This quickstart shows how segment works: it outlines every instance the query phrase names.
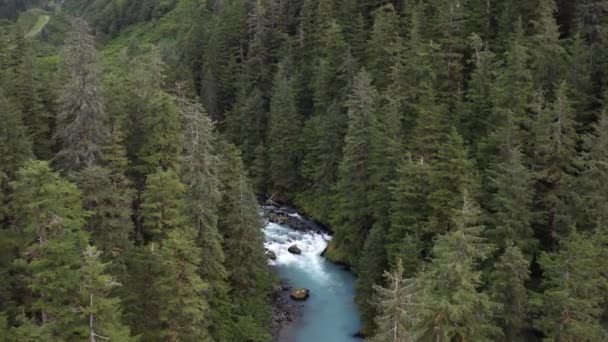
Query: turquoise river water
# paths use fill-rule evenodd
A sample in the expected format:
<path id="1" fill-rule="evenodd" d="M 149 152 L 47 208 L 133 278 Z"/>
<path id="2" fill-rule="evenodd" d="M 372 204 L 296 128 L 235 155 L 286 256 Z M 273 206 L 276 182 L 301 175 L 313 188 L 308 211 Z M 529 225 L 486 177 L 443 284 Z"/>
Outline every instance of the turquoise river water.
<path id="1" fill-rule="evenodd" d="M 295 288 L 306 288 L 310 290 L 310 298 L 306 301 L 301 303 L 301 316 L 281 334 L 280 342 L 359 342 L 363 341 L 353 336 L 360 328 L 359 315 L 354 301 L 355 281 L 353 274 L 336 265 L 325 260 L 321 255 L 331 237 L 324 233 L 310 231 L 306 232 L 294 230 L 288 226 L 269 223 L 264 229 L 266 241 L 265 247 L 277 255 L 276 261 L 270 261 L 276 268 L 279 276 Z M 290 254 L 287 250 L 294 243 L 303 251 L 301 255 Z"/>

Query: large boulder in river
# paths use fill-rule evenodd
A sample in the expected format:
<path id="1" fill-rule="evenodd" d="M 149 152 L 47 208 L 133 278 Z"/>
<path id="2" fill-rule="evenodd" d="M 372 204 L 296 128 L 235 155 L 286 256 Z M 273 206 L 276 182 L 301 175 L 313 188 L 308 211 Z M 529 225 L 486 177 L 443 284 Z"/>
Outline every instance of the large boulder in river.
<path id="1" fill-rule="evenodd" d="M 277 258 L 276 253 L 271 250 L 267 250 L 266 252 L 266 256 L 271 260 L 276 260 Z"/>
<path id="2" fill-rule="evenodd" d="M 288 248 L 288 252 L 292 253 L 293 254 L 297 254 L 297 255 L 301 254 L 301 250 L 298 246 L 294 244 Z"/>
<path id="3" fill-rule="evenodd" d="M 290 297 L 294 300 L 296 300 L 300 301 L 308 299 L 310 295 L 310 291 L 308 289 L 302 288 L 298 288 L 300 289 L 295 289 L 290 293 Z"/>

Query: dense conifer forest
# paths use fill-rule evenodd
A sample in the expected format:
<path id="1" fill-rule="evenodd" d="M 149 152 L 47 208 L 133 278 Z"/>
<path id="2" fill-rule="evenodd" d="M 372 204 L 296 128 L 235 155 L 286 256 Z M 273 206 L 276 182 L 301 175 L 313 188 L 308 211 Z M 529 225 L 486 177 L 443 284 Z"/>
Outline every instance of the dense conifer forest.
<path id="1" fill-rule="evenodd" d="M 178 341 L 259 342 L 271 340 L 271 293 L 277 282 L 264 253 L 258 197 L 294 206 L 335 231 L 325 257 L 350 268 L 358 276 L 356 301 L 362 317 L 362 334 L 376 342 L 436 341 L 608 341 L 608 0 L 10 0 L 0 3 L 0 341 Z"/>

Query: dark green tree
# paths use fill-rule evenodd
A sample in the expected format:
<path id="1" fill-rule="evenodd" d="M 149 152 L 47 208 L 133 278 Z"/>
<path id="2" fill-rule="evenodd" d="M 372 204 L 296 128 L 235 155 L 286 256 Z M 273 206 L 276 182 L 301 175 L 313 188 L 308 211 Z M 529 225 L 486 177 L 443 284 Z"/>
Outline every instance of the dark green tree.
<path id="1" fill-rule="evenodd" d="M 30 241 L 20 261 L 28 272 L 25 279 L 32 301 L 27 308 L 29 314 L 35 317 L 35 324 L 47 331 L 57 340 L 90 339 L 97 335 L 129 341 L 129 330 L 120 323 L 120 309 L 118 301 L 109 297 L 109 290 L 113 285 L 113 279 L 105 274 L 105 267 L 98 259 L 98 254 L 95 249 L 88 246 L 88 234 L 80 228 L 84 226 L 86 214 L 82 208 L 80 194 L 76 186 L 53 173 L 46 162 L 32 161 L 20 170 L 16 181 L 11 184 L 14 190 L 12 201 L 15 216 L 21 218 L 19 225 Z"/>
<path id="2" fill-rule="evenodd" d="M 524 253 L 530 257 L 535 250 L 537 242 L 534 237 L 534 232 L 532 228 L 533 218 L 533 202 L 534 196 L 533 181 L 533 174 L 523 163 L 523 156 L 516 148 L 507 152 L 506 161 L 494 165 L 488 170 L 489 184 L 492 191 L 490 205 L 491 213 L 489 218 L 492 228 L 488 229 L 487 233 L 492 242 L 499 246 L 505 247 L 505 243 L 512 242 Z"/>
<path id="3" fill-rule="evenodd" d="M 268 157 L 269 161 L 268 165 L 272 192 L 277 191 L 283 193 L 292 191 L 297 182 L 299 163 L 301 157 L 299 152 L 300 148 L 300 138 L 299 131 L 302 124 L 301 118 L 298 112 L 293 81 L 289 74 L 289 64 L 284 61 L 279 65 L 275 75 L 272 97 L 270 105 L 268 139 Z"/>
<path id="4" fill-rule="evenodd" d="M 220 190 L 219 171 L 220 163 L 216 148 L 217 137 L 213 130 L 213 124 L 200 104 L 190 100 L 180 93 L 178 105 L 186 128 L 184 150 L 182 158 L 182 179 L 186 188 L 186 211 L 197 233 L 196 241 L 201 253 L 201 260 L 198 271 L 201 278 L 208 283 L 208 287 L 204 292 L 206 300 L 211 310 L 207 310 L 207 316 L 209 320 L 208 329 L 212 337 L 219 341 L 229 338 L 229 324 L 224 318 L 230 314 L 227 295 L 228 288 L 227 281 L 228 273 L 224 265 L 225 255 L 222 246 L 223 240 L 217 225 L 218 221 L 217 212 L 221 196 Z"/>
<path id="5" fill-rule="evenodd" d="M 17 171 L 26 161 L 32 157 L 32 145 L 28 135 L 27 129 L 24 123 L 23 113 L 7 98 L 0 87 L 0 120 L 4 123 L 0 129 L 0 172 L 10 178 L 14 177 Z M 0 183 L 5 187 L 3 179 Z"/>
<path id="6" fill-rule="evenodd" d="M 454 230 L 438 237 L 432 251 L 433 259 L 419 276 L 421 294 L 417 302 L 421 304 L 413 314 L 418 318 L 414 330 L 418 339 L 438 341 L 467 340 L 489 340 L 498 334 L 498 329 L 491 318 L 500 305 L 491 300 L 488 294 L 481 290 L 482 280 L 479 264 L 489 256 L 493 248 L 482 236 L 484 228 L 479 207 L 465 195 L 461 209 L 452 209 Z"/>
<path id="7" fill-rule="evenodd" d="M 532 167 L 536 174 L 538 182 L 537 193 L 542 204 L 542 221 L 540 222 L 542 229 L 539 233 L 551 239 L 560 234 L 567 233 L 573 222 L 567 206 L 571 199 L 571 188 L 574 174 L 576 170 L 577 155 L 576 148 L 578 138 L 575 130 L 576 124 L 568 94 L 568 86 L 563 82 L 556 91 L 556 100 L 545 106 L 537 116 L 533 124 L 532 131 L 534 138 L 532 142 Z"/>
<path id="8" fill-rule="evenodd" d="M 431 166 L 431 170 L 430 183 L 431 191 L 428 198 L 428 202 L 431 209 L 428 228 L 431 233 L 444 233 L 453 228 L 452 212 L 453 208 L 462 207 L 463 191 L 468 191 L 472 196 L 476 194 L 479 186 L 477 173 L 474 161 L 468 158 L 468 150 L 462 138 L 458 133 L 454 127 L 446 141 L 440 145 L 437 153 L 436 160 Z"/>
<path id="9" fill-rule="evenodd" d="M 400 163 L 397 171 L 397 178 L 391 189 L 390 227 L 387 236 L 386 246 L 389 263 L 393 265 L 398 260 L 403 260 L 405 264 L 403 266 L 406 277 L 412 277 L 420 266 L 427 220 L 430 210 L 427 200 L 430 190 L 429 184 L 430 166 L 424 159 L 414 160 L 409 156 Z"/>
<path id="10" fill-rule="evenodd" d="M 71 31 L 66 40 L 63 55 L 63 67 L 66 79 L 60 98 L 61 109 L 58 117 L 56 137 L 60 143 L 61 149 L 57 156 L 58 164 L 67 172 L 77 171 L 87 166 L 98 164 L 101 158 L 102 149 L 108 134 L 105 124 L 105 118 L 104 104 L 98 82 L 98 72 L 96 67 L 97 57 L 94 39 L 89 33 L 89 27 L 83 19 L 76 19 Z"/>
<path id="11" fill-rule="evenodd" d="M 261 217 L 258 214 L 258 206 L 250 184 L 247 180 L 243 164 L 238 151 L 233 145 L 225 144 L 222 150 L 224 156 L 220 171 L 222 186 L 222 198 L 218 210 L 219 216 L 218 227 L 223 237 L 223 245 L 226 258 L 225 266 L 230 272 L 228 279 L 230 287 L 230 295 L 233 305 L 231 340 L 240 341 L 266 341 L 268 337 L 267 327 L 270 322 L 270 307 L 266 301 L 266 297 L 273 281 L 268 269 L 266 256 L 264 255 Z"/>
<path id="12" fill-rule="evenodd" d="M 508 242 L 504 251 L 495 265 L 490 277 L 490 295 L 493 301 L 500 304 L 501 308 L 495 312 L 495 318 L 498 324 L 502 329 L 502 336 L 500 339 L 504 341 L 521 341 L 525 340 L 521 333 L 527 327 L 526 316 L 527 318 L 529 297 L 526 283 L 530 278 L 530 262 L 516 245 Z"/>
<path id="13" fill-rule="evenodd" d="M 374 285 L 375 295 L 375 304 L 378 308 L 379 314 L 377 318 L 377 331 L 371 341 L 378 342 L 406 342 L 414 339 L 413 328 L 415 320 L 412 313 L 415 309 L 416 284 L 413 279 L 405 277 L 403 264 L 400 259 L 396 264 L 396 269 L 391 273 L 384 271 L 386 287 Z"/>
<path id="14" fill-rule="evenodd" d="M 559 249 L 554 252 L 544 252 L 540 257 L 539 262 L 544 274 L 543 291 L 534 302 L 541 308 L 542 316 L 535 321 L 535 326 L 541 330 L 547 338 L 559 341 L 588 340 L 602 340 L 606 334 L 606 330 L 601 323 L 600 318 L 605 291 L 608 284 L 602 268 L 597 266 L 603 261 L 602 242 L 602 237 L 595 234 L 590 235 L 572 231 L 569 236 L 559 241 Z"/>
<path id="15" fill-rule="evenodd" d="M 348 131 L 345 137 L 344 155 L 340 164 L 337 184 L 335 189 L 336 193 L 334 212 L 332 222 L 336 234 L 331 243 L 336 247 L 329 256 L 355 266 L 361 253 L 366 236 L 373 225 L 373 212 L 368 199 L 368 194 L 372 186 L 371 180 L 372 172 L 368 156 L 373 149 L 371 138 L 376 111 L 376 103 L 378 95 L 371 83 L 370 75 L 363 69 L 356 77 L 353 90 L 347 102 L 349 119 Z"/>
<path id="16" fill-rule="evenodd" d="M 159 171 L 149 176 L 146 182 L 146 187 L 142 195 L 141 215 L 143 220 L 143 226 L 144 230 L 143 234 L 144 240 L 148 243 L 157 243 L 164 240 L 172 230 L 181 227 L 185 224 L 184 209 L 184 200 L 185 186 L 174 171 L 171 170 L 167 171 Z"/>

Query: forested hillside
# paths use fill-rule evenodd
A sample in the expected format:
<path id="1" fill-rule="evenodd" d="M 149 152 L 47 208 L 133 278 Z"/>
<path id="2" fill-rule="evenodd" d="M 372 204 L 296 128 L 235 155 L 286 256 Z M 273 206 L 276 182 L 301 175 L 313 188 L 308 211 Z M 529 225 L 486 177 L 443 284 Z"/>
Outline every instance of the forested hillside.
<path id="1" fill-rule="evenodd" d="M 270 305 L 267 298 L 275 281 L 264 255 L 258 206 L 238 150 L 218 134 L 208 114 L 184 84 L 168 80 L 169 68 L 163 61 L 160 48 L 146 42 L 127 40 L 112 45 L 99 33 L 94 37 L 88 23 L 59 8 L 48 13 L 36 8 L 23 13 L 16 22 L 4 22 L 1 28 L 0 147 L 1 222 L 0 241 L 0 341 L 266 341 L 270 339 Z M 51 18 L 42 28 L 35 28 L 41 17 Z"/>
<path id="2" fill-rule="evenodd" d="M 358 274 L 357 299 L 363 321 L 362 333 L 374 341 L 608 341 L 608 106 L 608 0 L 136 0 L 69 0 L 58 2 L 9 1 L 0 30 L 0 172 L 2 176 L 0 248 L 0 340 L 23 341 L 141 340 L 146 341 L 269 341 L 270 309 L 267 298 L 275 279 L 266 264 L 255 194 L 295 205 L 336 232 L 325 255 Z M 51 21 L 35 28 L 43 14 Z"/>

